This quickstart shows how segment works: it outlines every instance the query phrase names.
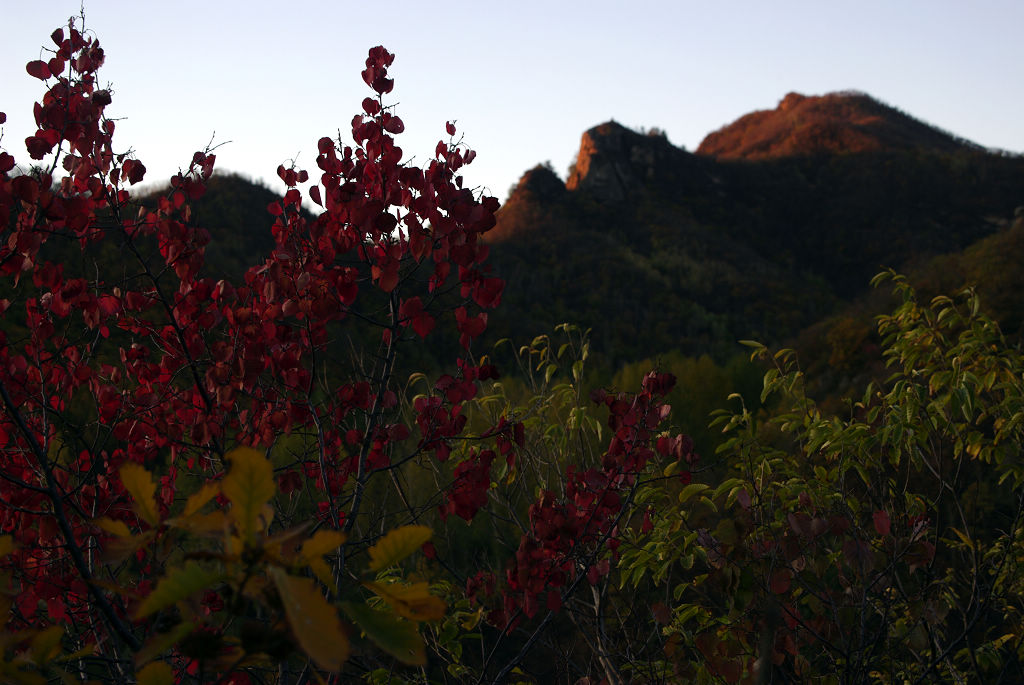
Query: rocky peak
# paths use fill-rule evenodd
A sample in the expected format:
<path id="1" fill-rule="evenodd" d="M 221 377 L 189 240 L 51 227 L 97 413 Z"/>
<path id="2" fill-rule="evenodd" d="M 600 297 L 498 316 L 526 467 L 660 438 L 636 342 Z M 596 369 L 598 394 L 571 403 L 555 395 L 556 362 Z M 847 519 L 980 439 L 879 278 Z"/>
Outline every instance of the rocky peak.
<path id="1" fill-rule="evenodd" d="M 519 196 L 528 193 L 541 200 L 556 200 L 566 193 L 566 185 L 548 165 L 537 165 L 522 176 L 515 189 L 512 196 Z"/>
<path id="2" fill-rule="evenodd" d="M 630 191 L 639 186 L 645 185 L 657 178 L 659 167 L 677 151 L 664 136 L 656 131 L 646 135 L 638 133 L 613 121 L 609 121 L 590 129 L 583 134 L 576 162 L 566 185 L 569 190 L 580 190 L 600 200 L 619 202 L 625 199 Z"/>
<path id="3" fill-rule="evenodd" d="M 548 165 L 538 165 L 524 173 L 524 174 L 498 213 L 496 226 L 486 233 L 485 240 L 492 243 L 501 242 L 516 234 L 550 228 L 551 218 L 559 213 L 566 199 L 567 191 L 566 186 L 553 170 Z"/>

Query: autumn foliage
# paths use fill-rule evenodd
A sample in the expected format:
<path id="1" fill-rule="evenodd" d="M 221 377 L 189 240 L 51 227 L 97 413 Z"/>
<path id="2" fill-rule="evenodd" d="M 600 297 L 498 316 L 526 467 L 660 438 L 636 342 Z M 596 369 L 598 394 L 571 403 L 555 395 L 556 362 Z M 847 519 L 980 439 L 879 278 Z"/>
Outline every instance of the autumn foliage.
<path id="1" fill-rule="evenodd" d="M 26 70 L 47 89 L 34 110 L 38 130 L 24 142 L 28 161 L 0 151 L 0 456 L 0 678 L 7 682 L 402 682 L 837 682 L 1014 681 L 1024 677 L 1024 582 L 1023 357 L 984 313 L 973 290 L 920 305 L 905 279 L 888 273 L 902 304 L 878 322 L 884 359 L 893 372 L 835 416 L 807 397 L 797 355 L 748 342 L 767 372 L 756 406 L 738 393 L 713 422 L 720 436 L 716 459 L 698 458 L 692 439 L 671 428 L 667 396 L 687 393 L 670 373 L 645 370 L 631 389 L 588 387 L 589 334 L 566 323 L 524 345 L 479 346 L 505 292 L 481 238 L 494 224 L 498 201 L 465 186 L 461 171 L 476 158 L 450 122 L 425 165 L 411 166 L 397 140 L 407 126 L 388 102 L 394 56 L 381 46 L 370 49 L 361 77 L 370 90 L 345 136 L 319 138 L 315 171 L 279 166 L 286 192 L 265 209 L 273 219 L 273 249 L 238 280 L 207 276 L 206 248 L 214 239 L 192 212 L 215 171 L 214 149 L 199 150 L 156 198 L 139 198 L 146 165 L 114 143 L 111 93 L 97 85 L 105 54 L 97 39 L 72 20 Z M 416 368 L 425 351 L 453 350 L 443 369 Z"/>
<path id="2" fill-rule="evenodd" d="M 52 34 L 51 59 L 29 62 L 27 72 L 47 87 L 34 112 L 38 131 L 25 141 L 31 168 L 0 152 L 0 267 L 5 330 L 0 333 L 0 442 L 4 463 L 0 510 L 4 564 L 9 575 L 4 666 L 16 681 L 33 682 L 51 675 L 101 680 L 248 682 L 250 675 L 287 681 L 308 679 L 309 668 L 336 679 L 357 652 L 356 672 L 372 677 L 377 661 L 427 666 L 426 646 L 418 625 L 442 621 L 447 600 L 459 601 L 466 576 L 447 567 L 423 522 L 472 521 L 493 497 L 497 464 L 511 485 L 525 444 L 524 425 L 510 405 L 488 415 L 473 403 L 500 371 L 470 352 L 502 298 L 503 282 L 489 271 L 481 235 L 493 226 L 497 201 L 464 187 L 460 170 L 475 158 L 450 123 L 425 167 L 409 166 L 396 140 L 406 125 L 386 102 L 394 56 L 382 47 L 370 49 L 361 77 L 372 91 L 351 121 L 350 140 L 322 137 L 317 143 L 317 173 L 279 166 L 287 192 L 266 209 L 274 218 L 272 252 L 236 282 L 200 276 L 211 234 L 192 219 L 191 203 L 203 196 L 217 160 L 211 149 L 196 152 L 153 207 L 139 204 L 131 188 L 146 178 L 145 163 L 115 146 L 110 92 L 98 86 L 97 73 L 106 56 L 98 40 L 73 22 Z M 613 437 L 601 464 L 571 467 L 558 492 L 517 493 L 529 522 L 489 614 L 500 637 L 545 607 L 558 609 L 580 586 L 605 576 L 638 474 L 655 454 L 650 445 L 668 410 L 657 401 L 671 381 L 654 375 L 638 396 L 602 395 Z M 425 344 L 444 327 L 456 337 L 464 353 L 432 381 L 403 367 L 407 352 Z M 524 657 L 496 653 L 508 670 Z M 413 577 L 406 561 L 425 545 Z"/>

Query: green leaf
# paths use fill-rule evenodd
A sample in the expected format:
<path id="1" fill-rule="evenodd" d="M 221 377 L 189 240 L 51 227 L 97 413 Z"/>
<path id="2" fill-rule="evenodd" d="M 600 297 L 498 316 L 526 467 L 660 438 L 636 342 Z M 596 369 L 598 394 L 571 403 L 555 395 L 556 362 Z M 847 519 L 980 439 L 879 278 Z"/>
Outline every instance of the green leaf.
<path id="1" fill-rule="evenodd" d="M 349 652 L 349 642 L 342 629 L 338 611 L 326 600 L 313 579 L 288 575 L 283 569 L 271 567 L 269 573 L 280 595 L 292 633 L 300 647 L 320 668 L 333 672 L 339 671 Z"/>
<path id="2" fill-rule="evenodd" d="M 198 512 L 203 506 L 217 495 L 221 491 L 220 483 L 210 482 L 203 485 L 201 489 L 190 496 L 186 502 L 185 508 L 182 515 L 184 517 L 188 517 Z"/>
<path id="3" fill-rule="evenodd" d="M 141 603 L 136 612 L 136 618 L 142 618 L 172 605 L 220 582 L 224 577 L 223 572 L 213 569 L 205 569 L 196 562 L 188 561 L 184 567 L 170 570 L 166 576 L 159 580 L 155 588 Z"/>
<path id="4" fill-rule="evenodd" d="M 276 490 L 271 462 L 259 451 L 246 447 L 240 447 L 233 450 L 226 455 L 231 464 L 231 468 L 220 484 L 224 496 L 233 504 L 230 513 L 238 528 L 242 541 L 250 540 L 261 529 L 260 520 L 264 507 L 274 495 Z"/>
<path id="5" fill-rule="evenodd" d="M 154 662 L 149 664 L 137 672 L 137 677 L 138 685 L 174 685 L 174 675 L 170 666 L 164 662 Z"/>
<path id="6" fill-rule="evenodd" d="M 375 572 L 387 567 L 394 565 L 414 552 L 432 537 L 432 530 L 425 526 L 411 525 L 398 528 L 391 531 L 375 545 L 369 549 L 369 553 L 371 561 L 369 568 Z"/>
<path id="7" fill-rule="evenodd" d="M 683 504 L 695 495 L 709 489 L 709 485 L 702 483 L 691 483 L 684 487 L 680 492 L 678 496 L 678 503 Z"/>
<path id="8" fill-rule="evenodd" d="M 142 519 L 154 527 L 160 524 L 159 513 L 155 498 L 156 486 L 150 473 L 142 466 L 133 462 L 125 462 L 119 470 L 121 480 L 125 488 L 133 497 L 135 510 Z"/>
<path id="9" fill-rule="evenodd" d="M 424 645 L 415 623 L 403 620 L 390 613 L 377 611 L 363 604 L 345 603 L 343 609 L 352 621 L 375 643 L 384 650 L 406 664 L 422 666 L 426 664 L 426 655 Z"/>

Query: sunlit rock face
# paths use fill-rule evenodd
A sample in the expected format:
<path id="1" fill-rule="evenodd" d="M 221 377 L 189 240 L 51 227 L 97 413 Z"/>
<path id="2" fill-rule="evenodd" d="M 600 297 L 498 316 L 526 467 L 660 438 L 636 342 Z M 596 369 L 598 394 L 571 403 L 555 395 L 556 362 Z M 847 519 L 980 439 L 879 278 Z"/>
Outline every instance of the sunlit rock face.
<path id="1" fill-rule="evenodd" d="M 615 202 L 623 201 L 630 191 L 657 179 L 661 168 L 679 151 L 670 144 L 664 136 L 657 133 L 644 135 L 631 130 L 615 122 L 608 122 L 590 129 L 583 134 L 577 160 L 566 185 L 569 190 L 581 190 L 598 199 Z"/>
<path id="2" fill-rule="evenodd" d="M 542 165 L 538 165 L 523 174 L 519 182 L 510 194 L 497 215 L 497 225 L 485 234 L 484 239 L 491 243 L 503 242 L 513 236 L 536 231 L 557 229 L 558 224 L 564 220 L 567 191 L 565 184 L 550 167 Z"/>

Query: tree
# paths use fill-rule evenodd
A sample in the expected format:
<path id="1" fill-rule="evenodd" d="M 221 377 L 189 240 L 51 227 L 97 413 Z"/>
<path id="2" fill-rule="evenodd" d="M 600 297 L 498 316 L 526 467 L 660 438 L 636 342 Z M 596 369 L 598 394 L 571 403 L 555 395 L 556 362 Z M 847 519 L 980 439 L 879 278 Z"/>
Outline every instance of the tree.
<path id="1" fill-rule="evenodd" d="M 435 621 L 430 648 L 447 653 L 462 644 L 448 630 L 473 614 L 462 590 L 467 573 L 450 567 L 430 540 L 432 528 L 472 520 L 493 502 L 511 503 L 518 549 L 492 616 L 497 638 L 478 676 L 509 674 L 540 637 L 553 614 L 539 620 L 509 655 L 514 632 L 545 607 L 552 613 L 585 585 L 603 583 L 642 472 L 657 453 L 679 452 L 656 430 L 668 412 L 659 399 L 673 385 L 668 375 L 649 374 L 639 394 L 596 395 L 609 414 L 608 448 L 579 454 L 599 463 L 573 467 L 563 453 L 556 466 L 563 476 L 538 495 L 512 478 L 526 445 L 522 414 L 514 404 L 473 404 L 483 386 L 494 392 L 498 369 L 470 351 L 502 297 L 503 282 L 489 271 L 480 235 L 493 226 L 498 202 L 464 187 L 460 169 L 475 158 L 450 124 L 424 169 L 406 165 L 396 139 L 406 125 L 386 103 L 393 55 L 380 46 L 370 50 L 361 77 L 373 91 L 351 122 L 351 140 L 320 138 L 315 183 L 306 170 L 278 167 L 288 192 L 272 204 L 274 250 L 239 283 L 199 276 L 210 234 L 194 223 L 190 204 L 202 196 L 216 165 L 212 148 L 197 152 L 152 209 L 137 204 L 131 188 L 146 177 L 144 162 L 114 147 L 115 122 L 104 114 L 113 97 L 98 85 L 97 72 L 106 58 L 98 40 L 74 20 L 52 34 L 51 58 L 29 62 L 27 72 L 47 84 L 26 149 L 36 166 L 26 172 L 8 152 L 0 152 L 0 310 L 9 324 L 0 334 L 0 450 L 0 549 L 9 580 L 3 673 L 16 682 L 40 682 L 47 677 L 117 681 L 305 682 L 317 675 L 383 677 L 401 663 L 424 666 L 428 655 L 418 626 Z M 457 338 L 463 351 L 445 373 L 431 379 L 407 367 L 416 350 L 441 334 Z M 516 497 L 495 494 L 495 469 L 500 464 Z M 313 219 L 301 210 L 306 197 L 323 211 Z"/>
<path id="2" fill-rule="evenodd" d="M 354 577 L 393 607 L 383 614 L 358 603 L 347 605 L 348 618 L 405 662 L 423 663 L 414 622 L 443 614 L 443 603 L 419 584 L 382 585 L 351 571 L 369 551 L 371 572 L 383 571 L 426 541 L 423 527 L 400 528 L 387 536 L 382 526 L 417 521 L 437 501 L 405 498 L 401 470 L 408 461 L 448 457 L 451 441 L 461 435 L 460 402 L 473 394 L 482 370 L 466 360 L 410 410 L 395 371 L 399 351 L 428 337 L 440 317 L 447 316 L 467 347 L 486 327 L 486 310 L 500 302 L 502 282 L 487 272 L 478 235 L 492 225 L 496 199 L 475 197 L 456 174 L 475 154 L 449 138 L 424 170 L 404 166 L 395 139 L 405 125 L 382 101 L 394 84 L 386 73 L 394 57 L 379 46 L 370 51 L 362 77 L 374 92 L 352 123 L 353 145 L 323 137 L 318 143 L 320 179 L 306 194 L 326 211 L 311 222 L 299 212 L 306 171 L 278 167 L 289 192 L 267 209 L 275 217 L 275 250 L 239 284 L 197 276 L 210 235 L 190 222 L 190 202 L 202 195 L 216 160 L 211 151 L 197 152 L 152 212 L 133 205 L 130 187 L 144 179 L 144 163 L 113 148 L 114 122 L 104 116 L 112 95 L 97 86 L 96 73 L 106 57 L 98 41 L 71 23 L 53 34 L 52 58 L 29 63 L 27 71 L 50 86 L 35 112 L 39 131 L 25 142 L 29 155 L 41 165 L 31 173 L 15 173 L 14 157 L 1 153 L 0 213 L 6 232 L 0 263 L 5 282 L 2 308 L 24 318 L 25 333 L 2 339 L 3 528 L 9 537 L 13 625 L 40 629 L 72 650 L 92 650 L 76 667 L 86 674 L 121 679 L 177 642 L 170 664 L 181 674 L 228 674 L 258 653 L 281 654 L 293 641 L 319 668 L 337 672 L 347 650 L 315 643 L 317 632 L 347 643 L 336 613 L 300 569 L 308 566 L 325 586 L 337 590 Z M 380 508 L 368 492 L 389 475 L 406 502 L 403 515 Z M 336 355 L 340 335 L 376 340 L 366 353 L 349 361 Z M 77 242 L 82 256 L 78 264 L 49 261 L 48 243 Z M 100 249 L 113 244 L 125 258 L 119 271 L 97 270 Z M 432 497 L 448 503 L 466 484 L 457 478 Z M 44 626 L 67 625 L 63 639 Z"/>
<path id="3" fill-rule="evenodd" d="M 774 400 L 774 410 L 761 418 L 748 410 L 721 413 L 717 422 L 726 436 L 718 449 L 727 470 L 719 483 L 694 483 L 676 494 L 660 489 L 640 493 L 664 512 L 649 537 L 623 555 L 624 581 L 637 586 L 650 581 L 672 589 L 660 611 L 666 637 L 665 672 L 692 682 L 1016 682 L 1021 679 L 1024 636 L 1021 631 L 1024 492 L 1020 457 L 1024 436 L 1024 357 L 981 311 L 973 290 L 922 305 L 904 278 L 887 273 L 903 303 L 878 321 L 891 376 L 882 386 L 869 387 L 844 417 L 827 415 L 804 392 L 804 377 L 791 350 L 773 353 L 754 343 L 754 357 L 769 360 L 762 400 Z"/>

